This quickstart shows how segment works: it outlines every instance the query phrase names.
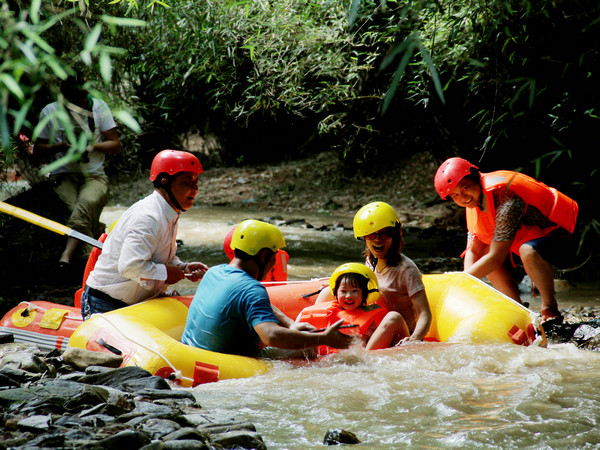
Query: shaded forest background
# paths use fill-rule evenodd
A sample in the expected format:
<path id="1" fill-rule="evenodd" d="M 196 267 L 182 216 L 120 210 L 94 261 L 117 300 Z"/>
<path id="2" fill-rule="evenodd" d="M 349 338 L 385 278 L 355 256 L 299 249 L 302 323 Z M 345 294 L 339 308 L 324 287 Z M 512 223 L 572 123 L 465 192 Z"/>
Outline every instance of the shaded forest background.
<path id="1" fill-rule="evenodd" d="M 76 69 L 85 73 L 91 93 L 108 101 L 119 124 L 124 152 L 109 157 L 106 172 L 116 179 L 140 177 L 158 150 L 184 147 L 185 138 L 193 134 L 201 144 L 197 154 L 205 167 L 252 165 L 267 162 L 288 161 L 334 149 L 339 161 L 341 183 L 383 173 L 416 153 L 429 152 L 440 161 L 457 154 L 479 165 L 482 171 L 501 169 L 521 170 L 574 197 L 580 205 L 586 245 L 595 245 L 598 229 L 597 195 L 600 191 L 597 154 L 600 131 L 600 4 L 596 1 L 503 0 L 435 1 L 306 0 L 258 1 L 139 1 L 40 1 L 2 0 L 0 11 L 0 87 L 2 152 L 0 156 L 0 183 L 16 162 L 32 179 L 39 176 L 29 167 L 28 141 L 35 138 L 40 109 L 58 97 L 59 82 Z M 72 133 L 73 158 L 86 148 L 87 137 Z M 14 258 L 14 248 L 7 252 L 8 228 L 3 226 L 0 259 Z"/>

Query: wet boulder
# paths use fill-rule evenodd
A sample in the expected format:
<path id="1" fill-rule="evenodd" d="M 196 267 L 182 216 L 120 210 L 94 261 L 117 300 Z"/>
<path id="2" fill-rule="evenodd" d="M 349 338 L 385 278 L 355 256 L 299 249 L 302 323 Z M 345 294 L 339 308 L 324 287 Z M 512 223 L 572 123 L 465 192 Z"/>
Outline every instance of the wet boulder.
<path id="1" fill-rule="evenodd" d="M 327 431 L 325 435 L 323 443 L 326 445 L 355 444 L 358 444 L 362 442 L 351 432 L 341 429 L 332 429 Z"/>
<path id="2" fill-rule="evenodd" d="M 123 363 L 123 356 L 103 352 L 91 351 L 79 348 L 70 347 L 63 353 L 63 361 L 79 370 L 84 370 L 91 366 L 99 366 L 117 368 Z"/>
<path id="3" fill-rule="evenodd" d="M 0 368 L 3 368 L 7 367 L 37 374 L 44 374 L 50 370 L 42 358 L 35 352 L 29 351 L 25 348 L 19 345 L 14 345 L 8 344 L 3 349 L 3 353 L 0 357 Z"/>

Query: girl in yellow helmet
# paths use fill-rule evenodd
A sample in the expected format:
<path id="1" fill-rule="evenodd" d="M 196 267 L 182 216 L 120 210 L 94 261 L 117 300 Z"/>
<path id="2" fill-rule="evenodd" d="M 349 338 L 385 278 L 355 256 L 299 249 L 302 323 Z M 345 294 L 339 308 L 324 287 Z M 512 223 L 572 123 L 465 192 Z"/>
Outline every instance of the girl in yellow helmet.
<path id="1" fill-rule="evenodd" d="M 414 262 L 402 253 L 403 244 L 401 223 L 398 215 L 390 205 L 384 202 L 377 201 L 365 205 L 356 214 L 353 222 L 354 236 L 359 239 L 365 239 L 365 248 L 366 266 L 373 270 L 378 280 L 381 296 L 377 302 L 381 306 L 398 313 L 403 317 L 411 334 L 406 340 L 422 340 L 429 330 L 432 320 L 432 316 L 422 279 L 422 275 Z M 316 302 L 330 300 L 330 295 L 323 290 Z"/>
<path id="2" fill-rule="evenodd" d="M 401 315 L 395 312 L 391 312 L 375 303 L 379 297 L 377 278 L 372 270 L 362 264 L 356 263 L 347 263 L 338 267 L 332 274 L 329 281 L 330 291 L 334 298 L 333 301 L 320 303 L 304 308 L 298 316 L 297 321 L 309 323 L 317 328 L 325 328 L 343 318 L 345 325 L 352 325 L 356 328 L 346 333 L 355 335 L 361 339 L 367 350 L 373 350 L 387 348 L 400 342 L 410 335 L 407 326 Z M 319 354 L 327 354 L 336 351 L 329 348 L 318 348 Z"/>

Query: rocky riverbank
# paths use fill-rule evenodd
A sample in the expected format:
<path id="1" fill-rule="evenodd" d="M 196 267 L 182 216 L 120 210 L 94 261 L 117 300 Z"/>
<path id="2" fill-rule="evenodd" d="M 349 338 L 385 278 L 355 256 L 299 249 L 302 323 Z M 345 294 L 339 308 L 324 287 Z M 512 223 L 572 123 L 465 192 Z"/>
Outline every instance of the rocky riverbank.
<path id="1" fill-rule="evenodd" d="M 2 429 L 0 448 L 75 448 L 96 449 L 117 448 L 172 449 L 267 448 L 253 423 L 241 422 L 231 417 L 204 410 L 190 390 L 174 389 L 161 377 L 153 376 L 144 369 L 133 367 L 118 368 L 122 361 L 120 356 L 69 348 L 62 356 L 56 351 L 43 354 L 30 345 L 6 343 L 0 346 L 0 404 L 3 408 L 0 418 Z"/>
<path id="2" fill-rule="evenodd" d="M 34 345 L 5 342 L 0 345 L 0 401 L 3 411 L 0 415 L 0 449 L 33 449 L 37 448 L 90 449 L 125 448 L 130 449 L 267 449 L 255 425 L 218 412 L 204 410 L 190 390 L 172 388 L 169 382 L 138 367 L 119 367 L 122 361 L 120 356 L 71 348 L 61 355 L 58 351 L 40 352 Z M 323 441 L 330 444 L 358 442 L 352 433 L 341 430 L 329 430 Z M 0 335 L 0 339 L 10 340 L 9 335 Z"/>

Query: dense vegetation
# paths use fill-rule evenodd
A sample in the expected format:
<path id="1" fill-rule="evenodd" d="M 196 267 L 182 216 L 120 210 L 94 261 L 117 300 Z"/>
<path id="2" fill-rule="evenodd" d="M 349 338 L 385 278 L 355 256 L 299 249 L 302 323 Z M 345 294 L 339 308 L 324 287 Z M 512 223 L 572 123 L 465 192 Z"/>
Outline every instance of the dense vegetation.
<path id="1" fill-rule="evenodd" d="M 112 161 L 112 168 L 133 171 L 146 164 L 158 148 L 179 147 L 186 133 L 198 133 L 204 140 L 202 160 L 207 164 L 242 164 L 284 158 L 335 148 L 349 173 L 378 170 L 415 152 L 430 151 L 441 159 L 457 154 L 477 162 L 483 170 L 520 167 L 579 199 L 584 209 L 595 201 L 599 178 L 593 147 L 598 140 L 600 93 L 597 87 L 600 62 L 600 3 L 593 1 L 507 0 L 431 1 L 353 0 L 349 3 L 332 0 L 230 0 L 198 2 L 191 0 L 90 2 L 3 0 L 0 11 L 2 63 L 0 69 L 2 160 L 9 160 L 23 145 L 17 134 L 34 135 L 39 110 L 57 95 L 56 85 L 73 67 L 84 66 L 96 95 L 107 97 L 120 122 L 126 150 Z M 74 149 L 85 149 L 85 139 L 73 134 Z"/>

